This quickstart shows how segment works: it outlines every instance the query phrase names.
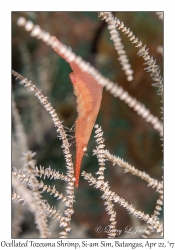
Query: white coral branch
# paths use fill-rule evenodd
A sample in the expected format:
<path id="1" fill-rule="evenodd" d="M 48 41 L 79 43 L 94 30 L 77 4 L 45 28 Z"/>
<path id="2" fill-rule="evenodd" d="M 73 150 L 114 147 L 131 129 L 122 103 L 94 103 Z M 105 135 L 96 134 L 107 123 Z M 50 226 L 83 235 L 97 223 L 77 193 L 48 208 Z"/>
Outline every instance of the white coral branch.
<path id="1" fill-rule="evenodd" d="M 68 63 L 73 62 L 79 66 L 82 70 L 82 71 L 86 71 L 88 73 L 101 85 L 107 88 L 105 89 L 110 92 L 114 97 L 118 97 L 123 101 L 130 107 L 139 115 L 143 117 L 147 122 L 151 123 L 155 130 L 156 129 L 162 136 L 163 132 L 163 127 L 162 122 L 160 122 L 158 118 L 151 114 L 151 113 L 143 104 L 138 101 L 133 97 L 126 91 L 116 83 L 115 83 L 104 77 L 93 67 L 88 63 L 85 61 L 80 57 L 75 55 L 68 47 L 64 45 L 59 41 L 55 41 L 49 33 L 42 30 L 41 29 L 38 25 L 31 24 L 31 21 L 25 21 L 27 20 L 25 18 L 21 17 L 18 20 L 18 25 L 21 26 L 25 26 L 26 31 L 31 31 L 31 36 L 36 37 L 43 40 L 46 44 L 50 45 L 52 48 L 57 50 L 61 54 L 62 54 L 65 59 Z M 139 42 L 138 46 L 141 46 Z M 152 60 L 151 58 L 150 61 Z"/>
<path id="2" fill-rule="evenodd" d="M 101 180 L 100 181 L 98 180 L 89 173 L 87 173 L 84 171 L 83 170 L 82 175 L 90 184 L 94 185 L 94 187 L 99 189 L 104 192 L 102 198 L 106 200 L 109 199 L 114 201 L 115 202 L 116 202 L 123 207 L 131 214 L 137 217 L 151 225 L 153 229 L 155 229 L 157 233 L 159 233 L 163 234 L 163 225 L 153 218 L 149 218 L 151 217 L 147 214 L 144 214 L 142 211 L 136 210 L 132 204 L 130 205 L 129 203 L 119 196 L 114 192 L 111 191 L 109 186 L 108 183 Z"/>
<path id="3" fill-rule="evenodd" d="M 139 48 L 138 55 L 138 56 L 142 56 L 145 62 L 144 64 L 147 64 L 148 66 L 145 70 L 152 73 L 150 75 L 154 82 L 155 81 L 157 83 L 151 85 L 158 87 L 158 94 L 160 94 L 163 101 L 163 78 L 160 73 L 160 69 L 159 68 L 157 64 L 156 66 L 156 61 L 149 55 L 148 50 L 150 49 L 146 49 L 146 45 L 143 46 L 141 41 L 134 35 L 132 31 L 130 31 L 130 28 L 125 27 L 124 23 L 119 20 L 117 17 L 113 18 L 114 26 L 119 30 L 120 30 L 125 34 L 126 34 L 131 42 L 132 43 L 136 45 L 134 46 Z M 108 19 L 109 12 L 100 12 L 100 17 L 101 17 L 107 21 Z"/>
<path id="4" fill-rule="evenodd" d="M 48 238 L 49 236 L 49 231 L 47 223 L 47 220 L 45 216 L 44 209 L 42 205 L 42 201 L 39 203 L 38 197 L 34 196 L 33 198 L 33 193 L 22 184 L 14 177 L 12 177 L 12 186 L 13 186 L 16 191 L 17 189 L 18 194 L 14 191 L 12 194 L 12 200 L 15 201 L 25 201 L 25 203 L 27 203 L 30 209 L 33 213 L 35 217 L 35 222 L 40 233 L 40 237 L 43 238 Z"/>
<path id="5" fill-rule="evenodd" d="M 106 21 L 108 24 L 108 29 L 110 33 L 112 39 L 114 43 L 114 46 L 117 52 L 118 52 L 120 64 L 122 65 L 122 70 L 124 70 L 128 81 L 132 81 L 133 79 L 133 70 L 131 69 L 131 65 L 127 62 L 129 62 L 129 58 L 128 60 L 126 53 L 124 49 L 124 45 L 122 44 L 120 36 L 118 31 L 115 27 L 115 21 L 111 12 L 106 12 Z"/>
<path id="6" fill-rule="evenodd" d="M 74 172 L 72 160 L 72 156 L 69 149 L 69 143 L 61 121 L 60 121 L 58 116 L 51 104 L 47 101 L 47 97 L 46 97 L 42 94 L 40 90 L 38 90 L 36 86 L 31 83 L 31 81 L 29 81 L 21 75 L 13 70 L 12 69 L 12 73 L 16 78 L 21 80 L 20 84 L 27 88 L 29 92 L 30 91 L 34 91 L 38 99 L 44 107 L 50 114 L 54 123 L 55 127 L 57 127 L 57 132 L 59 132 L 59 137 L 62 141 L 62 145 L 63 151 L 65 157 L 67 172 L 67 177 L 71 179 L 70 180 L 67 185 L 66 188 L 66 193 L 67 193 L 69 197 L 69 202 L 66 204 L 69 206 L 70 210 L 73 209 L 74 195 L 74 183 L 75 179 L 74 176 Z M 69 227 L 71 219 L 72 213 L 68 213 L 67 215 L 66 213 L 67 222 L 65 225 L 65 230 L 68 226 Z M 31 167 L 34 168 L 33 170 L 34 172 L 35 167 Z"/>
<path id="7" fill-rule="evenodd" d="M 163 183 L 155 179 L 150 177 L 148 174 L 143 171 L 143 172 L 137 169 L 133 166 L 130 165 L 130 164 L 119 157 L 115 156 L 111 154 L 110 154 L 108 150 L 105 150 L 103 153 L 107 160 L 113 162 L 113 165 L 116 164 L 119 166 L 124 168 L 125 173 L 128 172 L 132 173 L 132 174 L 137 176 L 146 181 L 147 183 L 148 181 L 148 186 L 152 186 L 150 187 L 155 188 L 157 189 L 155 190 L 161 194 L 162 194 L 163 184 Z M 95 153 L 97 153 L 96 151 Z"/>

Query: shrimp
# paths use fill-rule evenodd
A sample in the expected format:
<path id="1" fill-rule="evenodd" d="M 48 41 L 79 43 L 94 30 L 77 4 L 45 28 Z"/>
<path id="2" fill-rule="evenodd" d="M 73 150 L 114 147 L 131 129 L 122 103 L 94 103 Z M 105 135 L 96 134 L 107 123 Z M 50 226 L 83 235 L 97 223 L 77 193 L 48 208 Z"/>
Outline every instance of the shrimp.
<path id="1" fill-rule="evenodd" d="M 75 123 L 75 135 L 76 145 L 75 168 L 75 186 L 78 187 L 80 171 L 80 169 L 84 153 L 87 149 L 87 147 L 92 131 L 94 125 L 99 111 L 102 97 L 102 88 L 92 76 L 86 72 L 84 72 L 80 69 L 78 65 L 71 61 L 70 65 L 73 71 L 70 75 L 70 78 L 73 85 L 74 91 L 77 101 L 77 108 L 78 116 Z M 63 55 L 59 50 L 55 49 L 58 54 L 65 59 Z M 52 38 L 58 41 L 59 42 L 56 38 Z"/>

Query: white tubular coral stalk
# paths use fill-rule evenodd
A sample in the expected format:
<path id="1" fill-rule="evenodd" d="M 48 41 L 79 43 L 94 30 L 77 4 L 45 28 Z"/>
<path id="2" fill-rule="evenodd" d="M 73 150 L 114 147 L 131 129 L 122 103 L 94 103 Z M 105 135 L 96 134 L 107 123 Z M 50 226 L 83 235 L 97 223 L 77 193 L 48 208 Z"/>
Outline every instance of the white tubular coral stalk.
<path id="1" fill-rule="evenodd" d="M 158 220 L 158 216 L 160 215 L 160 211 L 162 210 L 163 202 L 163 179 L 162 181 L 162 189 L 159 190 L 160 195 L 156 202 L 156 205 L 153 213 L 152 216 L 155 220 Z M 152 234 L 155 232 L 153 231 L 151 226 L 149 225 L 147 228 L 147 229 L 142 236 L 143 238 L 147 238 Z"/>
<path id="2" fill-rule="evenodd" d="M 95 174 L 99 175 L 98 179 L 100 180 L 100 179 L 104 180 L 104 176 L 105 162 L 104 147 L 106 146 L 102 143 L 104 143 L 104 140 L 102 136 L 103 136 L 103 132 L 101 128 L 98 124 L 94 124 L 96 125 L 94 126 L 96 130 L 95 131 L 96 135 L 94 136 L 96 139 L 97 146 L 95 151 L 94 149 L 94 151 L 97 156 L 99 164 L 99 169 L 97 173 Z"/>
<path id="3" fill-rule="evenodd" d="M 155 209 L 153 213 L 152 218 L 153 218 L 158 221 L 158 214 L 159 216 L 161 209 L 162 211 L 162 207 L 161 207 L 163 204 L 163 195 L 160 195 L 159 199 L 157 200 Z M 151 225 L 149 225 L 142 236 L 143 238 L 147 238 L 151 236 L 150 235 L 154 233 L 154 231 Z"/>
<path id="4" fill-rule="evenodd" d="M 60 41 L 56 41 L 49 33 L 42 30 L 41 29 L 38 25 L 31 25 L 30 23 L 31 30 L 30 28 L 31 34 L 31 36 L 41 39 L 48 45 L 60 52 L 68 63 L 73 62 L 79 66 L 82 70 L 87 72 L 101 85 L 106 88 L 106 90 L 110 92 L 114 97 L 118 97 L 123 101 L 130 107 L 139 115 L 143 117 L 147 122 L 151 123 L 154 129 L 158 131 L 162 136 L 163 132 L 163 125 L 161 121 L 156 117 L 150 113 L 150 112 L 143 104 L 138 101 L 127 92 L 128 91 L 123 90 L 123 88 L 118 86 L 118 84 L 111 81 L 104 77 L 93 67 L 88 63 L 84 61 L 81 57 L 75 55 L 67 46 L 63 45 Z M 25 26 L 26 31 L 29 31 L 27 22 L 28 23 L 30 21 L 26 21 L 25 18 L 20 17 L 18 20 L 18 25 L 21 26 Z"/>
<path id="5" fill-rule="evenodd" d="M 37 205 L 32 195 L 32 192 L 19 182 L 17 181 L 15 177 L 12 177 L 12 184 L 15 189 L 12 193 L 12 201 L 15 202 L 23 202 L 24 204 L 28 204 L 29 208 L 34 214 L 36 218 L 36 223 L 38 226 L 39 230 L 42 230 L 42 221 L 41 223 L 38 219 L 40 218 L 40 210 L 37 209 Z M 53 216 L 53 219 L 57 220 L 55 221 L 59 221 L 63 218 L 61 214 L 58 212 L 52 207 L 44 201 L 42 201 L 42 207 L 47 217 L 49 217 Z M 18 193 L 15 192 L 16 189 Z M 22 193 L 22 195 L 19 194 Z"/>
<path id="6" fill-rule="evenodd" d="M 16 78 L 21 80 L 20 84 L 27 88 L 29 92 L 30 91 L 34 91 L 36 96 L 41 103 L 44 107 L 50 114 L 54 123 L 55 127 L 57 127 L 57 132 L 59 132 L 59 138 L 62 139 L 63 144 L 62 145 L 63 151 L 65 155 L 66 165 L 66 166 L 68 170 L 68 174 L 67 176 L 74 180 L 74 176 L 73 165 L 71 160 L 71 156 L 69 148 L 69 143 L 67 139 L 67 136 L 64 130 L 62 123 L 59 119 L 58 116 L 55 111 L 51 105 L 47 100 L 47 97 L 44 97 L 40 90 L 38 90 L 36 86 L 31 83 L 31 81 L 29 81 L 21 75 L 13 70 L 12 69 L 12 73 Z"/>
<path id="7" fill-rule="evenodd" d="M 40 211 L 40 215 L 43 225 L 43 231 L 41 235 L 41 238 L 48 238 L 49 236 L 47 228 L 46 229 L 47 223 L 47 219 L 44 210 L 42 206 L 42 197 L 39 191 L 38 190 L 38 183 L 37 179 L 35 175 L 35 163 L 36 163 L 33 157 L 36 153 L 28 150 L 27 153 L 23 153 L 24 155 L 25 156 L 21 159 L 24 160 L 24 167 L 23 167 L 26 172 L 27 170 L 27 172 L 30 177 L 30 186 L 32 190 L 34 199 L 36 203 L 37 209 L 38 210 Z"/>
<path id="8" fill-rule="evenodd" d="M 66 212 L 66 222 L 61 225 L 65 227 L 64 236 L 65 237 L 67 237 L 68 233 L 68 231 L 66 231 L 66 228 L 69 228 L 70 223 L 72 214 L 74 198 L 74 181 L 75 181 L 73 165 L 72 160 L 72 156 L 69 149 L 69 144 L 66 133 L 65 132 L 62 124 L 57 114 L 50 103 L 47 101 L 47 97 L 46 97 L 38 90 L 36 86 L 31 83 L 31 81 L 29 81 L 21 75 L 13 70 L 12 69 L 12 73 L 16 78 L 21 80 L 20 84 L 27 88 L 29 92 L 30 91 L 34 91 L 36 96 L 40 102 L 44 107 L 50 114 L 54 123 L 55 127 L 57 127 L 57 132 L 59 132 L 59 136 L 58 137 L 62 140 L 62 144 L 63 152 L 65 157 L 67 172 L 67 176 L 70 180 L 67 184 L 66 188 L 66 192 L 68 195 L 69 199 L 67 203 L 67 205 L 69 208 L 71 212 L 70 213 Z M 62 231 L 61 234 L 62 236 Z"/>
<path id="9" fill-rule="evenodd" d="M 39 169 L 36 165 L 35 172 L 36 170 L 36 175 L 40 177 L 41 178 L 43 174 L 43 176 L 45 180 L 46 176 L 51 180 L 52 179 L 56 180 L 58 179 L 63 180 L 67 182 L 72 181 L 72 179 L 71 179 L 65 175 L 64 174 L 60 174 L 59 171 L 58 171 L 51 169 L 50 165 L 49 168 L 45 168 L 44 170 L 44 167 L 40 166 Z"/>
<path id="10" fill-rule="evenodd" d="M 160 70 L 154 59 L 149 55 L 148 50 L 150 49 L 146 49 L 146 45 L 143 46 L 141 41 L 134 35 L 132 31 L 130 31 L 130 28 L 125 27 L 124 23 L 119 20 L 117 17 L 113 18 L 113 25 L 119 30 L 128 36 L 128 37 L 131 42 L 132 43 L 136 45 L 134 46 L 139 48 L 138 55 L 138 56 L 142 56 L 145 62 L 146 63 L 143 63 L 148 65 L 148 67 L 144 69 L 148 72 L 152 72 L 151 73 L 150 75 L 154 82 L 156 83 L 152 84 L 153 86 L 158 87 L 158 94 L 160 94 L 163 101 L 163 79 L 160 73 Z M 108 18 L 109 12 L 100 12 L 99 16 L 103 19 L 107 21 L 108 21 Z"/>
<path id="11" fill-rule="evenodd" d="M 137 217 L 151 225 L 152 229 L 156 231 L 157 233 L 161 233 L 161 236 L 163 233 L 163 225 L 153 218 L 152 218 L 147 214 L 143 213 L 142 211 L 136 210 L 132 204 L 130 204 L 122 198 L 116 194 L 117 193 L 111 191 L 109 186 L 108 183 L 101 180 L 100 181 L 94 177 L 93 177 L 91 173 L 87 173 L 84 171 L 83 170 L 82 175 L 84 178 L 84 179 L 88 181 L 90 185 L 94 185 L 94 187 L 103 191 L 103 195 L 102 198 L 106 200 L 108 199 L 112 200 L 117 203 L 123 207 L 131 214 Z"/>
<path id="12" fill-rule="evenodd" d="M 155 179 L 150 177 L 149 175 L 144 172 L 141 171 L 137 169 L 133 166 L 132 166 L 127 162 L 120 158 L 111 154 L 106 150 L 103 153 L 107 160 L 113 162 L 113 166 L 115 164 L 119 165 L 119 166 L 124 168 L 124 172 L 126 173 L 127 172 L 133 173 L 132 174 L 137 176 L 144 180 L 149 184 L 147 185 L 152 187 L 157 189 L 155 190 L 161 194 L 162 194 L 163 184 L 163 183 Z"/>
<path id="13" fill-rule="evenodd" d="M 47 219 L 45 215 L 44 209 L 42 205 L 42 200 L 38 196 L 35 192 L 35 194 L 25 187 L 26 186 L 22 184 L 14 177 L 12 177 L 12 185 L 14 188 L 18 193 L 18 196 L 14 191 L 12 195 L 12 200 L 17 201 L 24 201 L 28 204 L 29 208 L 33 213 L 35 217 L 35 222 L 40 233 L 40 237 L 43 238 L 48 238 L 49 236 L 49 231 L 47 223 Z M 21 193 L 22 195 L 22 196 L 20 195 Z"/>
<path id="14" fill-rule="evenodd" d="M 114 43 L 114 47 L 117 52 L 118 52 L 120 64 L 122 65 L 122 70 L 124 70 L 128 81 L 132 81 L 133 79 L 133 70 L 131 69 L 131 65 L 127 62 L 129 62 L 129 58 L 128 60 L 126 53 L 124 49 L 124 45 L 122 44 L 120 36 L 118 31 L 115 27 L 115 22 L 113 16 L 111 12 L 106 12 L 107 14 L 106 22 L 108 23 L 108 29 L 110 33 L 112 39 Z"/>
<path id="15" fill-rule="evenodd" d="M 104 142 L 103 136 L 103 132 L 101 128 L 98 124 L 94 124 L 96 125 L 94 126 L 96 130 L 95 131 L 96 135 L 94 136 L 96 139 L 97 146 L 97 150 L 95 151 L 99 152 L 96 154 L 98 159 L 99 165 L 99 169 L 97 173 L 95 174 L 99 175 L 97 179 L 101 184 L 101 180 L 104 181 L 104 176 L 105 162 L 105 158 L 104 153 L 103 155 L 105 145 L 103 144 Z M 114 210 L 114 205 L 111 200 L 107 198 L 104 204 L 106 207 L 105 209 L 110 217 L 109 222 L 110 220 L 110 225 L 108 225 L 108 238 L 115 238 L 117 229 L 116 228 L 116 222 L 117 224 L 116 218 L 116 214 L 117 214 Z"/>
<path id="16" fill-rule="evenodd" d="M 17 107 L 16 109 L 16 104 L 14 100 L 13 95 L 12 96 L 12 113 L 14 121 L 15 133 L 15 134 L 17 138 L 20 152 L 27 152 L 28 148 L 27 144 L 27 140 L 24 130 L 23 125 L 22 125 L 20 116 Z"/>

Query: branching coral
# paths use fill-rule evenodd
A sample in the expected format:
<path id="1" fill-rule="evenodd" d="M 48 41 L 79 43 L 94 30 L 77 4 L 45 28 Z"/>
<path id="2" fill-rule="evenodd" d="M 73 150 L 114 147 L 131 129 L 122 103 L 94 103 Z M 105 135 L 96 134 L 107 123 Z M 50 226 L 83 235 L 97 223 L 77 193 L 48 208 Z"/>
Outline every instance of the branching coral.
<path id="1" fill-rule="evenodd" d="M 39 161 L 38 166 L 33 158 L 34 153 L 28 149 L 27 141 L 21 119 L 15 101 L 12 102 L 14 133 L 16 141 L 16 145 L 18 144 L 19 148 L 14 149 L 24 154 L 22 169 L 17 164 L 18 161 L 14 161 L 14 168 L 12 172 L 12 187 L 13 185 L 12 199 L 14 202 L 21 203 L 29 209 L 34 214 L 36 226 L 42 238 L 52 237 L 54 233 L 50 228 L 50 218 L 55 220 L 62 229 L 59 233 L 59 237 L 64 238 L 69 237 L 74 220 L 78 217 L 76 209 L 84 210 L 84 208 L 75 204 L 79 202 L 79 192 L 83 192 L 83 199 L 81 205 L 86 199 L 85 189 L 92 190 L 98 194 L 103 193 L 100 198 L 104 199 L 104 204 L 107 215 L 108 225 L 107 237 L 112 238 L 118 237 L 117 232 L 120 221 L 119 209 L 124 209 L 129 217 L 132 216 L 140 219 L 140 225 L 144 225 L 146 229 L 142 237 L 152 237 L 154 232 L 161 237 L 163 236 L 163 226 L 159 217 L 162 209 L 163 201 L 163 181 L 159 181 L 159 178 L 155 177 L 146 170 L 141 170 L 142 166 L 138 164 L 128 163 L 125 158 L 108 147 L 108 142 L 104 144 L 104 137 L 106 140 L 106 134 L 102 130 L 103 126 L 95 125 L 95 137 L 91 136 L 96 142 L 96 148 L 90 143 L 88 154 L 93 154 L 97 159 L 93 162 L 89 160 L 88 171 L 82 171 L 81 175 L 84 180 L 81 180 L 79 189 L 75 189 L 74 164 L 74 150 L 70 143 L 68 133 L 64 127 L 63 122 L 57 109 L 48 100 L 34 84 L 29 80 L 14 70 L 11 71 L 15 78 L 20 80 L 20 84 L 26 88 L 29 92 L 33 92 L 39 101 L 50 116 L 58 134 L 58 137 L 61 141 L 61 145 L 54 147 L 58 154 L 64 155 L 64 169 L 60 167 L 60 160 L 47 168 L 45 163 Z M 41 40 L 58 52 L 71 66 L 71 63 L 80 68 L 82 72 L 86 72 L 114 97 L 119 97 L 119 99 L 133 109 L 145 121 L 152 125 L 153 132 L 163 135 L 163 125 L 157 116 L 152 114 L 153 113 L 121 86 L 105 77 L 94 67 L 89 63 L 84 60 L 59 40 L 54 39 L 50 34 L 31 22 L 22 17 L 18 19 L 18 26 L 25 26 L 25 30 L 31 32 L 32 39 L 36 38 Z M 134 79 L 134 75 L 125 52 L 119 36 L 120 31 L 126 34 L 131 42 L 135 44 L 139 49 L 138 55 L 143 57 L 144 61 L 148 66 L 146 71 L 151 72 L 152 79 L 157 83 L 153 84 L 159 89 L 158 93 L 163 97 L 162 77 L 158 66 L 152 56 L 149 55 L 148 50 L 136 36 L 118 19 L 113 17 L 112 13 L 108 12 L 101 12 L 99 16 L 107 22 L 109 31 L 115 48 L 118 52 L 120 62 L 131 86 Z M 124 173 L 128 173 L 129 179 L 136 178 L 146 186 L 145 190 L 152 186 L 151 192 L 155 195 L 153 212 L 149 213 L 143 207 L 137 210 L 137 204 L 134 199 L 132 203 L 125 197 L 125 193 L 121 194 L 121 190 L 118 191 L 116 187 L 121 173 L 118 166 L 124 169 Z M 44 200 L 48 193 L 51 196 L 56 204 L 50 203 L 50 199 Z M 108 183 L 108 178 L 110 173 L 114 174 L 114 180 Z M 46 72 L 37 79 L 44 79 Z M 113 163 L 112 170 L 109 161 Z M 50 88 L 46 88 L 48 95 Z M 94 171 L 98 177 L 94 177 Z M 82 189 L 81 185 L 82 181 L 84 185 Z M 156 193 L 160 194 L 157 199 Z M 64 184 L 56 185 L 59 182 Z M 139 190 L 135 195 L 139 195 Z M 38 86 L 36 78 L 36 85 Z M 14 94 L 14 101 L 16 97 Z"/>

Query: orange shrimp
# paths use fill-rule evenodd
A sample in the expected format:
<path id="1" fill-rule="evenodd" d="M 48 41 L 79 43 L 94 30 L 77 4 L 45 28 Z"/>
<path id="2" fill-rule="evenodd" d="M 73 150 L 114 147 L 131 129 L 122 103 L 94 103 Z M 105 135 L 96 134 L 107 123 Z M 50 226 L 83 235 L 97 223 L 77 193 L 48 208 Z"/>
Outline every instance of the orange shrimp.
<path id="1" fill-rule="evenodd" d="M 75 186 L 78 187 L 80 171 L 82 160 L 84 153 L 87 149 L 87 145 L 94 125 L 99 111 L 102 97 L 102 88 L 92 76 L 86 72 L 84 72 L 80 69 L 78 65 L 71 61 L 70 65 L 73 71 L 70 75 L 70 78 L 73 84 L 74 92 L 76 96 L 77 100 L 77 108 L 78 116 L 76 120 L 75 130 L 76 148 L 75 171 Z M 56 52 L 65 59 L 63 55 L 59 50 L 55 49 Z M 54 39 L 59 42 L 55 37 Z"/>

